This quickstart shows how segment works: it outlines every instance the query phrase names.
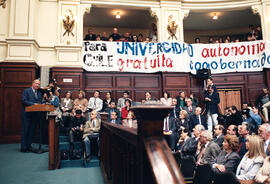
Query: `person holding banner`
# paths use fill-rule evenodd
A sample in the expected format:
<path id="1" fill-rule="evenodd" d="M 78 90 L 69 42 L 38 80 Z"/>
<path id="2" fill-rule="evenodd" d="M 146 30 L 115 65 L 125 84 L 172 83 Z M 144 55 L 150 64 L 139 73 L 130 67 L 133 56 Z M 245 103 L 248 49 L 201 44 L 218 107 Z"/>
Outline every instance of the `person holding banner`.
<path id="1" fill-rule="evenodd" d="M 218 105 L 220 102 L 219 94 L 215 91 L 214 90 L 212 86 L 210 86 L 212 85 L 208 86 L 208 90 L 205 96 L 205 101 L 203 102 L 207 105 L 206 106 L 207 119 L 208 129 L 211 133 L 212 131 L 213 126 L 216 126 L 218 123 L 217 116 L 218 118 Z"/>

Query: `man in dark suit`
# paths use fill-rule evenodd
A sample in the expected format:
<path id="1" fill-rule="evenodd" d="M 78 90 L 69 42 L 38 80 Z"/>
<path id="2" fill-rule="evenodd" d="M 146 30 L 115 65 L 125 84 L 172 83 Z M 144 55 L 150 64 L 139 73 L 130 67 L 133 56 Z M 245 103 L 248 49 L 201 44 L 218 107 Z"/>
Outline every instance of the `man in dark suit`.
<path id="1" fill-rule="evenodd" d="M 218 109 L 218 105 L 220 102 L 219 94 L 215 91 L 214 90 L 212 86 L 208 86 L 208 90 L 206 94 L 204 100 L 204 102 L 206 105 L 207 121 L 208 129 L 211 133 L 214 125 L 215 127 L 218 123 L 218 121 L 217 119 L 219 110 Z"/>
<path id="2" fill-rule="evenodd" d="M 189 97 L 186 101 L 187 106 L 185 106 L 184 105 L 183 110 L 187 111 L 188 115 L 187 117 L 189 121 L 190 117 L 191 116 L 196 113 L 195 112 L 196 107 L 192 104 L 192 101 Z"/>
<path id="3" fill-rule="evenodd" d="M 174 151 L 176 143 L 176 129 L 175 122 L 174 118 L 169 115 L 171 114 L 168 114 L 168 116 L 164 118 L 163 133 L 164 136 L 168 143 L 170 148 L 171 148 L 172 151 Z"/>
<path id="4" fill-rule="evenodd" d="M 222 125 L 216 125 L 214 129 L 214 137 L 213 141 L 219 145 L 220 147 L 221 148 L 222 148 L 222 144 L 224 140 L 224 134 L 223 136 L 224 126 Z"/>
<path id="5" fill-rule="evenodd" d="M 108 121 L 114 124 L 118 124 L 121 125 L 121 120 L 122 119 L 118 118 L 117 112 L 116 111 L 112 111 L 110 114 L 110 121 Z"/>
<path id="6" fill-rule="evenodd" d="M 40 90 L 38 90 L 40 86 L 40 81 L 38 80 L 34 80 L 31 87 L 24 90 L 22 96 L 22 102 L 21 119 L 22 123 L 21 132 L 21 152 L 27 152 L 32 151 L 31 145 L 32 143 L 32 139 L 35 129 L 36 125 L 39 121 L 39 114 L 34 112 L 25 112 L 25 107 L 29 106 L 42 103 L 42 94 Z"/>
<path id="7" fill-rule="evenodd" d="M 242 160 L 242 158 L 248 150 L 247 151 L 246 144 L 247 136 L 250 135 L 251 128 L 249 124 L 247 123 L 242 123 L 244 124 L 240 125 L 238 130 L 239 136 L 239 147 L 237 151 L 236 151 L 239 155 L 241 158 Z"/>
<path id="8" fill-rule="evenodd" d="M 93 33 L 92 29 L 88 29 L 88 33 L 85 37 L 84 40 L 95 41 L 96 41 L 96 35 L 94 34 Z"/>
<path id="9" fill-rule="evenodd" d="M 173 98 L 172 101 L 173 110 L 170 112 L 170 116 L 174 118 L 175 119 L 179 117 L 180 109 L 177 105 L 177 99 L 175 98 Z"/>
<path id="10" fill-rule="evenodd" d="M 189 127 L 191 132 L 195 126 L 199 124 L 204 126 L 206 130 L 208 126 L 207 125 L 205 117 L 202 115 L 201 114 L 201 108 L 199 107 L 197 107 L 195 111 L 195 114 L 190 117 L 190 125 Z"/>
<path id="11" fill-rule="evenodd" d="M 118 119 L 120 119 L 121 115 L 120 111 L 118 110 L 116 106 L 116 102 L 115 101 L 111 101 L 109 107 L 107 107 L 104 111 L 108 113 L 107 121 L 110 122 L 111 120 L 111 114 L 112 112 L 116 112 Z"/>

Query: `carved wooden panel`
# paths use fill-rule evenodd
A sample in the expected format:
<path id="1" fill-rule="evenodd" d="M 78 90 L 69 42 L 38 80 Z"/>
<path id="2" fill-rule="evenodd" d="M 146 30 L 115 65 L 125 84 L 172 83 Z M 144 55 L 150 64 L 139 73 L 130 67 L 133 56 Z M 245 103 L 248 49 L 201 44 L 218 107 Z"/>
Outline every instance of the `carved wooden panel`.
<path id="1" fill-rule="evenodd" d="M 212 76 L 213 80 L 216 85 L 221 84 L 228 83 L 232 84 L 233 83 L 244 83 L 245 79 L 243 73 L 242 75 L 226 74 L 217 74 L 219 75 L 214 75 Z"/>
<path id="2" fill-rule="evenodd" d="M 132 87 L 132 83 L 131 76 L 116 76 L 116 87 L 119 88 L 130 88 Z"/>
<path id="3" fill-rule="evenodd" d="M 264 86 L 265 82 L 264 80 L 264 76 L 262 72 L 261 74 L 249 75 L 247 75 L 247 81 L 248 85 L 250 85 L 254 87 L 255 86 Z"/>
<path id="4" fill-rule="evenodd" d="M 160 77 L 157 75 L 153 76 L 155 75 L 148 75 L 150 76 L 144 75 L 146 76 L 135 76 L 134 83 L 135 83 L 134 86 L 136 88 L 160 88 Z"/>
<path id="5" fill-rule="evenodd" d="M 29 71 L 24 71 L 21 69 L 9 69 L 4 72 L 5 79 L 4 77 L 4 80 L 5 84 L 11 84 L 13 83 L 18 84 L 22 84 L 29 83 L 29 81 L 30 81 L 34 78 L 33 74 L 34 74 L 33 72 L 28 70 Z"/>
<path id="6" fill-rule="evenodd" d="M 86 76 L 85 80 L 85 84 L 86 88 L 112 88 L 113 86 L 113 80 L 112 76 Z"/>
<path id="7" fill-rule="evenodd" d="M 3 123 L 2 127 L 3 127 L 2 131 L 2 135 L 5 136 L 12 136 L 21 135 L 21 121 L 20 114 L 22 105 L 21 103 L 22 93 L 24 89 L 25 88 L 12 87 L 8 87 L 10 88 L 5 88 L 4 95 L 4 99 L 8 99 L 3 101 L 3 109 L 4 107 L 6 113 L 3 113 Z"/>
<path id="8" fill-rule="evenodd" d="M 189 81 L 188 81 L 186 76 L 166 76 L 164 77 L 165 81 L 165 86 L 163 87 L 168 88 L 179 88 L 179 89 L 183 88 L 187 88 Z"/>

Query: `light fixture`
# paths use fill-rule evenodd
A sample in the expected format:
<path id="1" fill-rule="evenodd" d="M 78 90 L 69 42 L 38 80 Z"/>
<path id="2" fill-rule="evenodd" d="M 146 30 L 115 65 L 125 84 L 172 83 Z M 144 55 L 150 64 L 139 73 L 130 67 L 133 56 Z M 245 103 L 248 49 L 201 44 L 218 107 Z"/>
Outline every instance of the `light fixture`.
<path id="1" fill-rule="evenodd" d="M 115 17 L 116 19 L 120 19 L 121 18 L 120 13 L 121 12 L 116 12 L 116 16 Z"/>
<path id="2" fill-rule="evenodd" d="M 216 20 L 218 19 L 217 13 L 214 13 L 213 19 Z"/>

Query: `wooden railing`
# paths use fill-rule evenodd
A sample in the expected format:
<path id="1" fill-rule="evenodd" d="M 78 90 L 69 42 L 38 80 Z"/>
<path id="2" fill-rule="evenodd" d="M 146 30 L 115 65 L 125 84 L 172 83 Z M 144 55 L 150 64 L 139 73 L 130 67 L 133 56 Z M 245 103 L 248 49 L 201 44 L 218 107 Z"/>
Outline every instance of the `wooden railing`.
<path id="1" fill-rule="evenodd" d="M 163 123 L 163 119 L 172 108 L 165 106 L 149 105 L 151 106 L 140 106 L 132 108 L 138 120 L 138 128 L 134 129 L 126 128 L 120 125 L 113 124 L 106 122 L 102 122 L 100 137 L 101 166 L 107 180 L 111 181 L 112 184 L 151 184 L 155 183 L 162 184 L 169 184 L 184 183 L 184 180 L 167 144 L 162 135 Z"/>

